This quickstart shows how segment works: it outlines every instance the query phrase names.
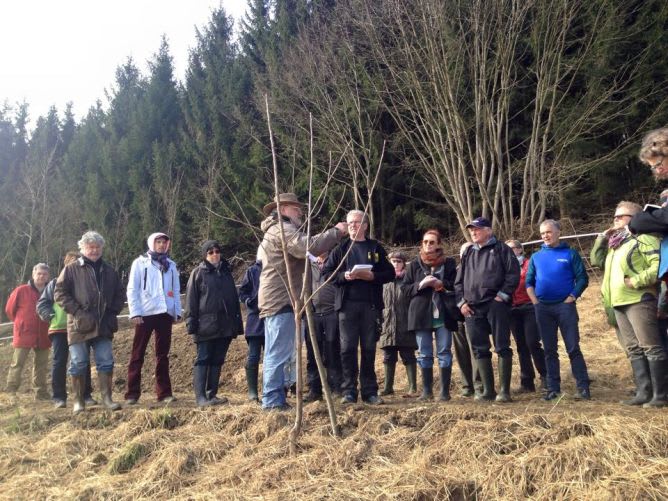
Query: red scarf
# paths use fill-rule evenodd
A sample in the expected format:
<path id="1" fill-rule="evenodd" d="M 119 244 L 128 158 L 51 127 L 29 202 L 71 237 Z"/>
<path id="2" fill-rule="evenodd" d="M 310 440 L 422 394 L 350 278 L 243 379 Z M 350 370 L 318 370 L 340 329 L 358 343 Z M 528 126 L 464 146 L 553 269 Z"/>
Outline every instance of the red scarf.
<path id="1" fill-rule="evenodd" d="M 445 262 L 445 257 L 442 248 L 438 248 L 433 251 L 429 252 L 425 252 L 422 248 L 419 253 L 420 258 L 424 264 L 430 267 L 438 267 Z"/>

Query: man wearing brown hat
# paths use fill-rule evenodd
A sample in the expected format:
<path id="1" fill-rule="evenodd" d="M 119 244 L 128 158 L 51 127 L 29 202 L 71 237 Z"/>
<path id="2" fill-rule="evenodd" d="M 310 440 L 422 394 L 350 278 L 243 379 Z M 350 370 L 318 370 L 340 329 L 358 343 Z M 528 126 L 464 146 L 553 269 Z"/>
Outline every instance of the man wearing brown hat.
<path id="1" fill-rule="evenodd" d="M 301 294 L 302 279 L 307 251 L 316 256 L 335 247 L 347 230 L 347 223 L 339 223 L 333 228 L 309 238 L 302 228 L 302 205 L 294 193 L 284 193 L 262 209 L 266 217 L 261 224 L 264 235 L 261 245 L 263 252 L 263 266 L 260 278 L 259 300 L 260 316 L 265 322 L 265 348 L 263 364 L 263 385 L 262 406 L 265 410 L 290 408 L 285 400 L 284 381 L 284 367 L 289 361 L 294 351 L 295 327 L 294 315 L 288 287 L 292 286 L 292 296 L 297 297 Z M 281 226 L 288 254 L 284 256 L 281 234 Z"/>
<path id="2" fill-rule="evenodd" d="M 477 217 L 466 226 L 473 243 L 463 254 L 455 283 L 455 290 L 460 311 L 465 318 L 467 332 L 477 363 L 483 385 L 483 393 L 475 396 L 476 400 L 495 400 L 502 402 L 510 402 L 510 382 L 512 367 L 512 350 L 510 346 L 510 316 L 512 295 L 518 285 L 520 277 L 520 266 L 512 250 L 494 237 L 490 221 L 483 217 Z M 494 388 L 494 376 L 491 359 L 490 335 L 492 336 L 498 359 L 500 390 L 497 397 Z"/>

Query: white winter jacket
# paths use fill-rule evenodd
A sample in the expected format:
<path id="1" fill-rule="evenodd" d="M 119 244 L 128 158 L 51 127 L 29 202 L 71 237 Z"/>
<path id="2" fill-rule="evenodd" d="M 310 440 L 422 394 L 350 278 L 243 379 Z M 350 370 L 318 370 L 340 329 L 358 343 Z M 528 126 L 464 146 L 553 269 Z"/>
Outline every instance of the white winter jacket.
<path id="1" fill-rule="evenodd" d="M 176 265 L 171 259 L 168 260 L 170 265 L 168 271 L 163 273 L 158 264 L 147 255 L 142 255 L 132 262 L 127 290 L 127 297 L 129 309 L 129 317 L 156 315 L 166 312 L 172 316 L 175 320 L 182 315 L 179 275 Z"/>

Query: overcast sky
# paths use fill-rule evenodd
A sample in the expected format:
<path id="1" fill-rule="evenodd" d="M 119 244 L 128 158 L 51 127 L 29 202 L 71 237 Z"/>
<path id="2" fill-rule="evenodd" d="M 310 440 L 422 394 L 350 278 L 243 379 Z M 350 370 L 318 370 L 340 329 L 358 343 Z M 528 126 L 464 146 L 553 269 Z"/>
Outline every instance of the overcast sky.
<path id="1" fill-rule="evenodd" d="M 246 10 L 246 0 L 115 0 L 111 1 L 87 0 L 2 0 L 0 4 L 0 105 L 6 102 L 12 106 L 24 100 L 29 103 L 32 125 L 38 116 L 47 114 L 50 105 L 55 105 L 61 113 L 68 101 L 73 102 L 75 115 L 80 119 L 99 98 L 106 107 L 104 90 L 114 85 L 115 69 L 131 56 L 144 75 L 147 70 L 146 62 L 158 51 L 162 34 L 167 36 L 177 79 L 183 79 L 188 59 L 188 49 L 195 45 L 195 27 L 201 28 L 209 22 L 211 11 L 221 5 L 238 20 Z"/>

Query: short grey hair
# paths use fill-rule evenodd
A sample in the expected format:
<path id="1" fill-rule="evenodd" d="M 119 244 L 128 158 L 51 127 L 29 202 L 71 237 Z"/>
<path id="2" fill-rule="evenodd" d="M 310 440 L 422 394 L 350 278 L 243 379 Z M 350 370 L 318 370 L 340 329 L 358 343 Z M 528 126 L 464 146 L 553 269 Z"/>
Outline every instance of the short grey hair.
<path id="1" fill-rule="evenodd" d="M 50 271 L 50 270 L 49 266 L 45 263 L 38 263 L 33 267 L 32 272 L 33 274 L 40 270 L 44 270 L 48 272 Z"/>
<path id="2" fill-rule="evenodd" d="M 346 218 L 346 222 L 350 216 L 361 216 L 362 218 L 362 223 L 369 223 L 367 214 L 363 211 L 355 209 L 354 210 L 350 210 L 347 214 Z"/>
<path id="3" fill-rule="evenodd" d="M 93 244 L 103 247 L 105 245 L 105 241 L 103 237 L 99 233 L 95 231 L 89 231 L 84 233 L 81 238 L 78 242 L 78 247 L 80 251 L 83 251 L 86 245 Z"/>
<path id="4" fill-rule="evenodd" d="M 559 231 L 561 231 L 561 226 L 559 222 L 559 221 L 552 219 L 547 219 L 540 223 L 540 227 L 544 226 L 545 225 L 550 225 L 554 228 Z"/>

